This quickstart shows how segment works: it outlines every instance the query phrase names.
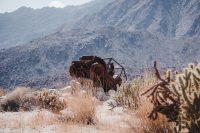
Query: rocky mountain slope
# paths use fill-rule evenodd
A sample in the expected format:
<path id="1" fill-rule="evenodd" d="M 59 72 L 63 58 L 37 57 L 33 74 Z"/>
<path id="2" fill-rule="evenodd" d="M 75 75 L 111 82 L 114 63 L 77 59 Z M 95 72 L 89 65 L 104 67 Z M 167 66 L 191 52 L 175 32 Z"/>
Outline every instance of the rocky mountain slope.
<path id="1" fill-rule="evenodd" d="M 53 33 L 64 25 L 68 29 L 75 23 L 86 15 L 91 14 L 97 12 L 101 9 L 108 3 L 112 1 L 113 0 L 96 0 L 89 3 L 79 6 L 68 6 L 64 8 L 51 8 L 47 7 L 40 9 L 35 9 L 24 7 L 22 7 L 17 10 L 13 12 L 9 13 L 0 14 L 0 49 L 5 48 L 10 48 L 10 47 L 19 45 L 27 43 L 32 40 L 41 37 L 43 37 L 51 33 Z"/>
<path id="2" fill-rule="evenodd" d="M 100 27 L 103 25 L 111 25 L 115 27 L 119 27 L 123 29 L 134 30 L 139 30 L 148 31 L 152 33 L 157 35 L 161 35 L 165 37 L 169 37 L 192 36 L 200 36 L 200 0 L 117 0 L 108 5 L 100 11 L 93 15 L 89 15 L 77 24 L 81 27 L 94 28 Z"/>
<path id="3" fill-rule="evenodd" d="M 152 66 L 152 61 L 157 60 L 161 67 L 179 67 L 187 64 L 191 62 L 200 62 L 200 50 L 199 25 L 198 21 L 199 15 L 199 1 L 194 0 L 186 1 L 171 0 L 168 4 L 166 0 L 117 0 L 114 2 L 109 4 L 102 10 L 93 15 L 90 15 L 80 21 L 76 27 L 72 30 L 67 29 L 65 25 L 57 32 L 42 38 L 34 40 L 24 46 L 20 46 L 6 50 L 1 50 L 0 55 L 0 86 L 7 88 L 12 88 L 16 86 L 46 87 L 53 88 L 60 86 L 64 86 L 69 78 L 68 71 L 69 66 L 72 60 L 76 60 L 83 55 L 97 55 L 101 57 L 112 57 L 124 65 L 128 74 L 132 76 L 141 74 L 144 65 Z M 179 20 L 175 19 L 178 16 L 172 16 L 177 12 L 169 13 L 176 9 L 176 10 L 181 12 L 182 16 Z M 158 10 L 150 12 L 149 10 L 160 9 L 162 14 L 158 15 L 159 14 Z M 180 3 L 184 4 L 185 1 L 185 6 L 176 6 Z M 137 9 L 137 15 L 134 17 L 135 12 Z M 179 31 L 178 26 L 180 26 L 182 31 Z M 185 11 L 191 11 L 192 15 Z M 179 21 L 186 17 L 185 21 Z M 192 4 L 194 7 L 188 6 Z M 152 7 L 152 2 L 155 5 Z M 160 21 L 154 21 L 155 19 Z"/>

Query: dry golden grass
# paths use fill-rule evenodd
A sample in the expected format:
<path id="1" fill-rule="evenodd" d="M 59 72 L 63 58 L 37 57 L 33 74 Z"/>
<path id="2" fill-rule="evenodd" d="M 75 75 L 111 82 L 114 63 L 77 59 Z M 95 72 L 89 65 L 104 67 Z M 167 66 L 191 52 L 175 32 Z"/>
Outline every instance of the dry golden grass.
<path id="1" fill-rule="evenodd" d="M 32 128 L 36 128 L 42 125 L 44 126 L 48 125 L 57 124 L 58 122 L 57 116 L 48 111 L 43 110 L 38 112 L 37 113 L 37 114 L 32 117 L 29 123 L 29 126 Z"/>
<path id="2" fill-rule="evenodd" d="M 7 128 L 18 129 L 19 129 L 21 124 L 19 123 L 21 123 L 20 120 L 14 120 L 10 122 L 5 124 L 4 126 Z"/>
<path id="3" fill-rule="evenodd" d="M 26 122 L 20 117 L 21 118 L 16 119 L 18 118 L 12 119 L 12 121 L 6 121 L 2 119 L 0 121 L 0 129 L 6 129 L 4 128 L 10 129 L 8 128 L 13 129 L 17 129 L 24 128 L 26 124 Z"/>

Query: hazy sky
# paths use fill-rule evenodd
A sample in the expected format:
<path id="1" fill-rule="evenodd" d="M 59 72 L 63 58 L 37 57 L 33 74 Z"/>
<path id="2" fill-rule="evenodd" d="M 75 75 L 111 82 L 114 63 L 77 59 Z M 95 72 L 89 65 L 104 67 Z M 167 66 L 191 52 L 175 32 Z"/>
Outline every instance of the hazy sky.
<path id="1" fill-rule="evenodd" d="M 90 1 L 93 1 L 91 0 L 0 0 L 0 13 L 6 12 L 10 12 L 15 10 L 22 6 L 30 7 L 35 8 L 41 8 L 46 6 L 55 7 L 61 8 L 67 5 L 80 5 L 86 3 Z"/>

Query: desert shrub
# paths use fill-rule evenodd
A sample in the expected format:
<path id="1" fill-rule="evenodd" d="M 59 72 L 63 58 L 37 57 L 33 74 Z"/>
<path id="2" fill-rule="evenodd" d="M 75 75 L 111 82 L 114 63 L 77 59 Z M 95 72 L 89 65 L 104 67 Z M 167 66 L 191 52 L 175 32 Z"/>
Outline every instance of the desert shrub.
<path id="1" fill-rule="evenodd" d="M 38 99 L 38 97 L 37 97 L 33 94 L 35 93 L 31 91 L 31 93 L 29 93 L 23 96 L 20 101 L 20 111 L 29 111 L 34 110 L 38 107 L 37 103 Z"/>
<path id="2" fill-rule="evenodd" d="M 28 94 L 29 92 L 30 94 L 30 90 L 26 88 L 18 87 L 20 88 L 17 88 L 13 91 L 5 95 L 4 98 L 3 97 L 0 101 L 0 111 L 19 111 L 21 107 L 22 108 L 24 107 L 23 104 L 24 96 Z"/>
<path id="3" fill-rule="evenodd" d="M 114 97 L 115 102 L 116 100 L 117 105 L 122 105 L 120 106 L 126 107 L 130 109 L 137 109 L 139 107 L 140 103 L 140 94 L 139 94 L 144 84 L 144 82 L 143 78 L 140 77 L 138 78 L 133 79 L 135 80 L 123 82 L 120 87 L 119 87 L 115 96 Z"/>
<path id="4" fill-rule="evenodd" d="M 4 98 L 0 99 L 0 111 L 28 111 L 33 110 L 37 108 L 42 108 L 47 109 L 53 112 L 58 112 L 66 107 L 66 102 L 59 94 L 45 90 L 37 91 L 31 90 L 27 88 L 19 87 L 5 95 Z"/>
<path id="5" fill-rule="evenodd" d="M 41 108 L 47 109 L 53 112 L 55 112 L 55 113 L 60 111 L 64 109 L 65 107 L 66 109 L 67 103 L 59 94 L 55 92 L 51 92 L 47 90 L 42 90 L 44 91 L 40 91 L 36 92 L 36 96 L 38 100 L 37 101 L 37 105 Z"/>

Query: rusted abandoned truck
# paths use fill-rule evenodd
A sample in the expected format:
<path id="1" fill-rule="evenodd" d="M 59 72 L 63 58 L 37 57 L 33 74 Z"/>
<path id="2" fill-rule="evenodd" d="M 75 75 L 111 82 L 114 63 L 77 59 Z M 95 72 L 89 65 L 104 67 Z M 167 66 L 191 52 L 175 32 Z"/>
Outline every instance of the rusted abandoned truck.
<path id="1" fill-rule="evenodd" d="M 102 87 L 104 90 L 104 92 L 107 92 L 112 89 L 115 90 L 117 90 L 117 85 L 119 85 L 120 86 L 122 82 L 122 75 L 126 80 L 126 75 L 124 67 L 112 58 L 108 58 L 102 59 L 100 57 L 94 56 L 81 56 L 78 61 L 72 61 L 72 63 L 69 70 L 70 74 L 70 76 L 77 78 L 80 78 L 89 79 L 93 81 L 94 87 Z"/>

